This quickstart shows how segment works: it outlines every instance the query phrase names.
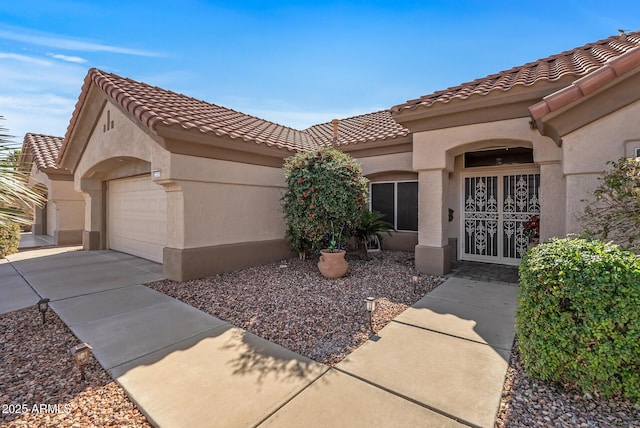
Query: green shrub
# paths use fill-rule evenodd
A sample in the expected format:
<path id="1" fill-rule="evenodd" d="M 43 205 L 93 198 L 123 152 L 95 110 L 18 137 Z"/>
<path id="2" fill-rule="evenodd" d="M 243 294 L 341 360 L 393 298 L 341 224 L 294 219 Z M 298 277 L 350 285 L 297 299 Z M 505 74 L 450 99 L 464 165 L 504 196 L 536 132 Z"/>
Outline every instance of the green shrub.
<path id="1" fill-rule="evenodd" d="M 612 167 L 599 177 L 600 184 L 593 193 L 593 197 L 586 206 L 584 212 L 579 218 L 583 226 L 585 236 L 606 241 L 612 241 L 627 250 L 640 254 L 640 158 L 622 158 L 615 162 L 607 162 Z"/>
<path id="2" fill-rule="evenodd" d="M 296 251 L 303 252 L 309 249 L 316 252 L 328 245 L 332 239 L 335 246 L 340 247 L 345 242 L 337 242 L 346 238 L 348 233 L 359 221 L 361 212 L 367 205 L 367 180 L 361 174 L 360 165 L 348 155 L 335 149 L 325 147 L 313 151 L 299 153 L 285 160 L 284 166 L 287 189 L 283 197 L 285 218 L 288 226 L 286 237 Z"/>
<path id="3" fill-rule="evenodd" d="M 622 395 L 640 402 L 640 258 L 612 244 L 582 239 L 555 239 L 531 249 L 523 258 L 520 268 L 520 287 L 516 317 L 516 328 L 520 353 L 525 370 L 534 378 L 558 382 L 570 387 L 576 387 L 584 392 L 596 391 L 607 396 Z"/>
<path id="4" fill-rule="evenodd" d="M 20 239 L 20 228 L 18 224 L 14 223 L 8 223 L 5 225 L 0 225 L 0 258 L 4 258 L 8 255 L 13 254 L 17 252 Z"/>

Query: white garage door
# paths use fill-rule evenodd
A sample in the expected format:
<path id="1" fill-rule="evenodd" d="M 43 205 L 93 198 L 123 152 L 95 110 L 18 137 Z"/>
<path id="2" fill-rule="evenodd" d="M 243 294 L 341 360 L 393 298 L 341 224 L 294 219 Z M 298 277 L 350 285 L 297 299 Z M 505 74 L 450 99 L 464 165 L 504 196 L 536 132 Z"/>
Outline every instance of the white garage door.
<path id="1" fill-rule="evenodd" d="M 163 249 L 166 245 L 167 224 L 166 194 L 163 187 L 152 182 L 149 176 L 136 177 L 109 181 L 108 186 L 107 232 L 109 248 L 145 258 L 162 263 Z"/>

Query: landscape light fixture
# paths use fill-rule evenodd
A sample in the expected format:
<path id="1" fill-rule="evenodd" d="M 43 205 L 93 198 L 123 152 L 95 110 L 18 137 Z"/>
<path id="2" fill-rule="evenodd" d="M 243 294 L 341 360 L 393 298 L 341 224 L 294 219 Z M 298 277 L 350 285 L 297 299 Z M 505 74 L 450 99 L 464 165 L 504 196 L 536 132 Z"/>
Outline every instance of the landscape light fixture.
<path id="1" fill-rule="evenodd" d="M 417 291 L 417 286 L 419 282 L 419 277 L 414 275 L 412 277 L 413 291 L 415 295 Z"/>
<path id="2" fill-rule="evenodd" d="M 373 328 L 373 322 L 372 317 L 376 307 L 376 302 L 374 298 L 375 297 L 367 297 L 365 301 L 366 303 L 366 309 L 368 313 L 369 321 L 371 330 L 375 333 L 374 329 Z"/>
<path id="3" fill-rule="evenodd" d="M 44 325 L 46 321 L 45 316 L 46 311 L 48 310 L 50 299 L 48 298 L 41 298 L 38 302 L 38 308 L 40 312 L 42 315 L 42 324 Z"/>
<path id="4" fill-rule="evenodd" d="M 79 368 L 81 373 L 81 380 L 85 380 L 85 367 L 89 362 L 90 357 L 92 348 L 88 343 L 82 343 L 71 348 L 70 352 L 73 357 L 76 364 Z"/>

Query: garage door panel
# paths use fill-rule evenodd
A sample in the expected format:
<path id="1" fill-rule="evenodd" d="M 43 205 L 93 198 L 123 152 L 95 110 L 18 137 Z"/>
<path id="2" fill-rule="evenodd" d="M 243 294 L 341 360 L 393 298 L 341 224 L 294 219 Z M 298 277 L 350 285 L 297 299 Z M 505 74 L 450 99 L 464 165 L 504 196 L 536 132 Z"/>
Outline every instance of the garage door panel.
<path id="1" fill-rule="evenodd" d="M 152 182 L 148 176 L 109 181 L 108 190 L 108 232 L 109 248 L 135 255 L 158 262 L 162 262 L 162 253 L 166 242 L 167 230 L 166 193 L 162 187 Z"/>

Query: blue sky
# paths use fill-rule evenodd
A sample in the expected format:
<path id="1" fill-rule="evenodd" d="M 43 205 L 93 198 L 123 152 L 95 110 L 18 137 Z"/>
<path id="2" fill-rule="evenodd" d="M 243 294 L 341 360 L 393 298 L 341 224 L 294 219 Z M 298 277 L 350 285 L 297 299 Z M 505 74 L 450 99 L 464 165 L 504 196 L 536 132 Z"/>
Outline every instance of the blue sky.
<path id="1" fill-rule="evenodd" d="M 299 129 L 331 120 L 384 109 L 411 99 L 617 34 L 617 29 L 640 30 L 640 1 L 617 1 L 609 4 L 601 1 L 508 2 L 466 1 L 274 1 L 120 1 L 21 0 L 0 2 L 0 115 L 6 119 L 0 123 L 20 142 L 26 132 L 64 136 L 88 68 L 95 67 Z"/>

